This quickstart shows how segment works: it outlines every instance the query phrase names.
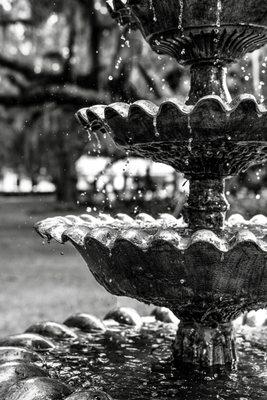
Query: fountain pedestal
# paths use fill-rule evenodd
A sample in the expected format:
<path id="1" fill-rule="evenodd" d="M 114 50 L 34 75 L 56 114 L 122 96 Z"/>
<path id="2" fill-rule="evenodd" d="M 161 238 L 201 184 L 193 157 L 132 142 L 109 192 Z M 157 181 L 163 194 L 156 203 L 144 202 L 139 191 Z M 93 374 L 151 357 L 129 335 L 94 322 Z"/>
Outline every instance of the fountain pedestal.
<path id="1" fill-rule="evenodd" d="M 195 230 L 198 229 L 212 229 L 217 231 L 223 228 L 225 220 L 226 211 L 229 209 L 229 205 L 225 197 L 225 192 L 224 194 L 225 186 L 223 178 L 213 179 L 207 179 L 198 177 L 196 178 L 190 179 L 190 191 L 185 210 L 185 219 L 191 229 Z"/>
<path id="2" fill-rule="evenodd" d="M 223 63 L 221 64 L 215 59 L 208 63 L 201 63 L 192 65 L 190 69 L 191 79 L 191 88 L 187 104 L 196 104 L 203 96 L 208 95 L 217 95 L 224 101 L 230 103 L 231 101 L 231 96 L 228 89 L 226 81 L 227 68 Z"/>
<path id="3" fill-rule="evenodd" d="M 179 326 L 175 341 L 173 345 L 173 351 L 174 357 L 178 366 L 185 364 L 193 365 L 197 367 L 206 369 L 213 368 L 219 368 L 225 366 L 231 368 L 236 366 L 237 360 L 236 341 L 234 329 L 231 322 L 218 324 L 214 323 L 213 327 L 204 325 L 196 322 L 188 323 L 181 322 Z"/>

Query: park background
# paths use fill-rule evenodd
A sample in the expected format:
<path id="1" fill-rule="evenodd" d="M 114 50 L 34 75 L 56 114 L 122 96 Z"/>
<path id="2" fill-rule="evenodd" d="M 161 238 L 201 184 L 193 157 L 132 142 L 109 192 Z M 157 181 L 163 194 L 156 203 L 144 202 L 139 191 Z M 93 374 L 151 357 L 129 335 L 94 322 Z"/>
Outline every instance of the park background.
<path id="1" fill-rule="evenodd" d="M 158 103 L 173 96 L 185 102 L 190 86 L 189 72 L 170 59 L 153 54 L 138 32 L 128 28 L 118 27 L 110 17 L 104 0 L 0 0 L 0 236 L 0 335 L 23 331 L 26 327 L 39 320 L 62 320 L 74 312 L 89 312 L 101 317 L 111 308 L 117 305 L 135 305 L 139 311 L 148 312 L 144 306 L 132 301 L 111 296 L 97 284 L 77 252 L 69 245 L 62 246 L 53 242 L 48 245 L 32 230 L 34 223 L 49 216 L 85 213 L 85 209 L 93 213 L 104 212 L 114 214 L 124 212 L 134 215 L 140 212 L 148 212 L 154 216 L 166 210 L 178 217 L 188 194 L 188 182 L 172 168 L 137 159 L 130 159 L 109 140 L 99 141 L 81 128 L 73 115 L 81 107 L 123 101 L 130 102 L 145 99 Z M 238 177 L 227 181 L 227 197 L 232 207 L 230 213 L 240 213 L 246 218 L 267 212 L 267 165 L 258 165 Z M 227 84 L 233 97 L 246 92 L 254 95 L 261 104 L 266 100 L 267 48 L 245 55 L 243 61 L 229 66 Z"/>

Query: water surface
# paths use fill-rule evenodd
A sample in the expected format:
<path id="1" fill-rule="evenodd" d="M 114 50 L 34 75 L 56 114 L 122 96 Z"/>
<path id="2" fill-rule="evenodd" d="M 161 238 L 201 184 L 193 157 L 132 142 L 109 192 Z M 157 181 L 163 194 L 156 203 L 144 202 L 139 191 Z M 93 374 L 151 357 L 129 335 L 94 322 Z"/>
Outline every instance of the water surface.
<path id="1" fill-rule="evenodd" d="M 188 374 L 184 369 L 178 371 L 171 360 L 171 343 L 175 334 L 176 327 L 170 324 L 156 323 L 145 323 L 140 329 L 118 326 L 110 328 L 105 333 L 79 334 L 79 340 L 73 341 L 58 341 L 56 348 L 46 355 L 46 367 L 52 376 L 60 379 L 77 389 L 93 387 L 105 391 L 117 400 L 146 400 L 157 399 L 164 400 L 171 399 L 196 400 L 218 399 L 241 400 L 262 400 L 267 398 L 267 370 L 266 359 L 267 329 L 243 328 L 238 335 L 238 343 L 240 359 L 238 370 L 227 373 L 206 374 L 197 372 Z"/>

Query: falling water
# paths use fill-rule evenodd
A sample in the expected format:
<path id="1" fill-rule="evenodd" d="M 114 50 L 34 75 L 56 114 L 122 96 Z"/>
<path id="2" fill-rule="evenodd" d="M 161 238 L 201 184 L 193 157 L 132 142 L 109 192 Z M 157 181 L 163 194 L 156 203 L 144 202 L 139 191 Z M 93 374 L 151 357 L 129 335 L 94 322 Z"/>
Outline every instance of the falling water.
<path id="1" fill-rule="evenodd" d="M 125 165 L 123 169 L 123 172 L 126 172 L 129 164 L 130 162 L 130 157 L 129 159 L 130 155 L 130 150 L 126 150 L 126 158 Z"/>
<path id="2" fill-rule="evenodd" d="M 260 60 L 259 62 L 260 56 L 260 50 L 256 50 L 251 54 L 252 72 L 253 84 L 254 94 L 257 99 L 260 99 L 262 94 L 262 82 L 260 78 Z"/>
<path id="3" fill-rule="evenodd" d="M 264 84 L 265 86 L 266 78 L 266 73 L 267 61 L 267 57 L 264 57 L 261 66 L 261 79 L 262 77 L 261 84 L 261 89 L 263 89 Z M 260 103 L 263 103 L 265 99 L 263 94 L 261 91 L 260 100 L 259 98 Z"/>
<path id="4" fill-rule="evenodd" d="M 191 154 L 192 149 L 193 135 L 193 133 L 191 123 L 191 117 L 189 113 L 188 116 L 188 126 L 189 134 L 188 149 Z"/>
<path id="5" fill-rule="evenodd" d="M 222 8 L 222 4 L 221 0 L 217 0 L 217 4 L 216 17 L 217 17 L 216 20 L 216 27 L 219 28 L 221 27 L 221 18 Z"/>
<path id="6" fill-rule="evenodd" d="M 219 36 L 221 24 L 222 5 L 222 1 L 221 0 L 217 0 L 216 17 L 216 22 L 215 35 L 214 39 L 215 47 L 219 41 Z M 218 49 L 217 47 L 215 54 L 215 57 L 216 61 L 215 62 L 215 66 L 219 61 L 219 54 L 217 53 Z"/>
<path id="7" fill-rule="evenodd" d="M 153 123 L 155 135 L 157 137 L 161 136 L 160 135 L 160 134 L 157 127 L 157 115 L 155 115 L 153 119 Z"/>
<path id="8" fill-rule="evenodd" d="M 184 4 L 184 0 L 179 0 L 179 10 L 178 25 L 178 29 L 183 35 L 183 24 L 182 26 L 183 20 Z"/>
<path id="9" fill-rule="evenodd" d="M 117 60 L 115 65 L 115 69 L 117 69 L 118 70 L 122 62 L 122 57 L 119 57 Z"/>
<path id="10" fill-rule="evenodd" d="M 149 0 L 149 6 L 151 11 L 152 9 L 153 15 L 153 21 L 155 22 L 157 21 L 157 17 L 156 12 L 154 5 L 153 0 Z"/>
<path id="11" fill-rule="evenodd" d="M 99 154 L 101 149 L 102 148 L 100 140 L 96 132 L 95 132 L 91 130 L 88 131 L 89 139 L 90 141 L 94 140 L 92 139 L 92 135 L 93 133 L 93 138 L 95 139 L 93 144 L 93 148 L 95 148 L 95 152 L 96 150 Z"/>

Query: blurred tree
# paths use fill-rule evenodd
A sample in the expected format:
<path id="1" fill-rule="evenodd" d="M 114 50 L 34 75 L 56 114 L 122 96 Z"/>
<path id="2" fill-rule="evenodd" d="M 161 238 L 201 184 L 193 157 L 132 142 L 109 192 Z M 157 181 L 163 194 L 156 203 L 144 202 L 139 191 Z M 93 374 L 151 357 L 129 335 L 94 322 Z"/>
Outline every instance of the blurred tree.
<path id="1" fill-rule="evenodd" d="M 9 137 L 13 139 L 13 152 L 8 152 L 5 146 L 1 146 L 0 166 L 7 163 L 6 158 L 10 157 L 9 163 L 19 171 L 22 165 L 34 183 L 40 167 L 45 166 L 56 186 L 57 200 L 70 202 L 76 199 L 75 190 L 77 179 L 75 171 L 75 162 L 86 148 L 86 140 L 81 135 L 73 115 L 78 107 L 111 101 L 111 95 L 105 86 L 99 87 L 100 77 L 104 70 L 101 58 L 106 59 L 101 53 L 101 41 L 108 31 L 113 31 L 113 22 L 107 18 L 107 11 L 105 7 L 97 13 L 96 8 L 103 5 L 98 1 L 80 0 L 68 0 L 52 2 L 44 0 L 39 2 L 31 0 L 0 0 L 0 45 L 1 49 L 0 62 L 0 78 L 4 83 L 0 92 L 0 104 L 6 108 L 16 110 L 11 112 L 12 126 L 16 134 Z M 1 131 L 0 142 L 7 143 L 5 136 Z"/>
<path id="2" fill-rule="evenodd" d="M 76 157 L 72 157 L 72 142 L 68 139 L 76 134 L 78 128 L 75 124 L 73 114 L 79 107 L 115 101 L 135 101 L 141 98 L 160 99 L 164 96 L 164 86 L 151 67 L 151 62 L 147 61 L 141 62 L 141 53 L 152 54 L 147 46 L 143 48 L 140 33 L 129 33 L 127 29 L 119 30 L 108 14 L 104 0 L 59 0 L 55 1 L 43 0 L 38 2 L 33 0 L 0 0 L 0 79 L 4 82 L 0 91 L 0 104 L 7 109 L 13 109 L 12 116 L 16 131 L 12 164 L 17 170 L 21 170 L 20 163 L 33 181 L 40 168 L 44 165 L 50 173 L 57 188 L 58 199 L 69 201 L 70 197 L 66 190 L 61 190 L 64 186 L 72 184 L 71 193 L 76 182 L 74 164 Z M 100 143 L 103 151 L 121 158 L 122 153 L 115 150 L 110 144 Z M 57 121 L 47 116 L 51 110 L 57 109 Z M 72 106 L 72 110 L 66 118 L 65 108 Z M 66 154 L 59 157 L 56 148 L 63 150 Z M 99 152 L 92 142 L 91 153 Z M 44 152 L 48 152 L 49 157 L 40 156 Z M 57 173 L 53 170 L 52 165 L 57 165 Z M 67 139 L 63 139 L 64 132 L 68 132 Z M 62 128 L 68 120 L 68 127 Z M 42 130 L 40 124 L 46 125 Z M 164 60 L 158 66 L 164 65 Z M 131 36 L 132 46 L 129 40 Z"/>
<path id="3" fill-rule="evenodd" d="M 104 104 L 115 101 L 125 101 L 130 102 L 144 98 L 157 102 L 165 98 L 175 96 L 183 100 L 187 95 L 190 83 L 188 71 L 177 67 L 175 62 L 167 58 L 152 53 L 148 45 L 143 42 L 140 33 L 117 27 L 108 14 L 105 0 L 0 0 L 0 78 L 1 82 L 0 95 L 0 116 L 13 132 L 6 141 L 6 133 L 0 131 L 0 142 L 4 143 L 0 162 L 12 164 L 18 171 L 22 167 L 33 181 L 41 168 L 45 167 L 57 186 L 57 193 L 59 201 L 68 201 L 75 200 L 75 186 L 76 180 L 74 163 L 80 153 L 90 151 L 94 154 L 100 151 L 121 157 L 122 153 L 116 151 L 110 142 L 106 145 L 104 140 L 97 147 L 94 141 L 88 147 L 74 120 L 73 114 L 78 108 L 100 103 Z M 229 85 L 233 94 L 237 94 L 249 85 L 249 92 L 256 92 L 253 60 L 250 56 L 243 63 L 233 66 L 229 76 Z M 261 75 L 266 74 L 264 64 L 266 56 L 259 53 L 258 57 L 262 63 Z M 64 186 L 71 186 L 70 190 L 63 190 Z M 263 78 L 259 77 L 257 85 L 261 83 Z M 13 151 L 6 150 L 13 147 Z"/>

